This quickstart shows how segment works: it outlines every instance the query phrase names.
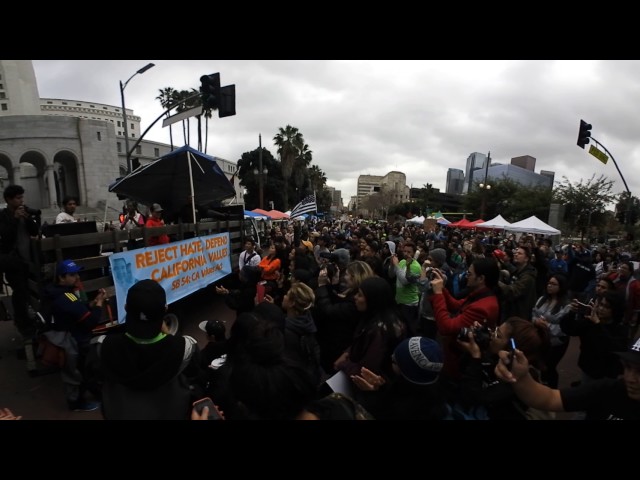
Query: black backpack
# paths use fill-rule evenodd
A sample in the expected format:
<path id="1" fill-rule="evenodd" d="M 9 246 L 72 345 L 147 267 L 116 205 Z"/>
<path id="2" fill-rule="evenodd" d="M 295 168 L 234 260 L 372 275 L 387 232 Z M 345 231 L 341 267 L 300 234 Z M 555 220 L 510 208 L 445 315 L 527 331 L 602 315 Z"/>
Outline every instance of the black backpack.
<path id="1" fill-rule="evenodd" d="M 302 359 L 304 363 L 313 375 L 314 381 L 320 382 L 319 381 L 322 375 L 320 355 L 320 346 L 314 334 L 304 334 L 299 336 L 299 342 Z"/>

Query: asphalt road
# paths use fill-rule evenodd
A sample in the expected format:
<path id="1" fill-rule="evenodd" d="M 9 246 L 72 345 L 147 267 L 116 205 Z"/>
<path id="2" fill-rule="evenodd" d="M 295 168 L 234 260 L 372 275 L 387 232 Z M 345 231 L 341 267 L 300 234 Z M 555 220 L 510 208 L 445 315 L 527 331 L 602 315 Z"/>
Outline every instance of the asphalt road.
<path id="1" fill-rule="evenodd" d="M 102 420 L 99 410 L 92 412 L 72 412 L 68 410 L 59 373 L 53 373 L 33 377 L 28 374 L 25 360 L 17 355 L 21 339 L 12 322 L 0 322 L 0 408 L 9 408 L 17 415 L 22 415 L 24 419 L 35 420 Z M 176 313 L 180 320 L 182 333 L 193 336 L 202 348 L 206 343 L 206 334 L 197 328 L 200 321 L 211 319 L 219 319 L 226 322 L 228 331 L 235 317 L 234 312 L 225 306 L 222 298 L 214 293 L 213 287 L 211 286 L 173 304 L 170 310 Z M 579 379 L 580 372 L 576 365 L 580 339 L 572 338 L 569 348 L 558 367 L 561 388 L 569 385 L 573 381 Z M 574 414 L 557 414 L 557 419 L 570 419 Z"/>

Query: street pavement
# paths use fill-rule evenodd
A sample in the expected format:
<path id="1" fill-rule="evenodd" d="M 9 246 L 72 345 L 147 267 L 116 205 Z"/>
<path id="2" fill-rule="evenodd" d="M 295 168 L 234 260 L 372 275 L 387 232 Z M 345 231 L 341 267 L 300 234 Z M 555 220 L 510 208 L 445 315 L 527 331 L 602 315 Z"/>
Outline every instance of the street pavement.
<path id="1" fill-rule="evenodd" d="M 22 415 L 23 419 L 34 420 L 103 420 L 99 410 L 92 412 L 72 412 L 68 410 L 59 373 L 53 373 L 32 377 L 27 372 L 26 361 L 17 355 L 20 338 L 12 322 L 0 322 L 0 408 L 9 408 L 17 415 Z M 226 322 L 228 332 L 235 317 L 235 313 L 225 305 L 222 297 L 215 294 L 212 285 L 171 305 L 169 310 L 176 313 L 180 320 L 182 334 L 194 336 L 201 348 L 206 344 L 206 335 L 197 327 L 202 320 L 218 319 Z M 567 352 L 558 367 L 561 387 L 569 386 L 571 382 L 580 378 L 580 372 L 577 366 L 577 358 L 579 351 L 579 339 L 572 338 Z M 556 415 L 556 419 L 571 419 L 573 414 L 560 413 Z"/>

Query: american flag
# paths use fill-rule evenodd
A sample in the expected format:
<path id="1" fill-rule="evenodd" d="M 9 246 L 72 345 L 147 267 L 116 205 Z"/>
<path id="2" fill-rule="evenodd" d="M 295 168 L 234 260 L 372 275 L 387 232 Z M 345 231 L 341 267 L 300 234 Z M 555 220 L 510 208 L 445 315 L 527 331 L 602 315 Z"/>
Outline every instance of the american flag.
<path id="1" fill-rule="evenodd" d="M 306 197 L 293 208 L 291 212 L 289 218 L 293 219 L 305 213 L 313 212 L 317 211 L 317 207 L 315 193 Z"/>

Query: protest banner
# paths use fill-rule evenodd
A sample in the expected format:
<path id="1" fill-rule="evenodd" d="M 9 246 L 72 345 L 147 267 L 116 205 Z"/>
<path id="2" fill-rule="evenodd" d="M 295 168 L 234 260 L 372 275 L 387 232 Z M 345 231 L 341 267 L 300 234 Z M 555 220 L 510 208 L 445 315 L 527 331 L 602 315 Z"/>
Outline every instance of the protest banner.
<path id="1" fill-rule="evenodd" d="M 231 273 L 230 233 L 224 233 L 193 238 L 166 244 L 113 254 L 109 258 L 117 300 L 118 322 L 122 324 L 125 320 L 125 306 L 128 289 L 137 282 L 144 279 L 156 280 L 166 291 L 168 305 Z"/>

